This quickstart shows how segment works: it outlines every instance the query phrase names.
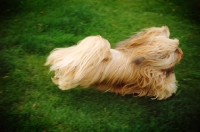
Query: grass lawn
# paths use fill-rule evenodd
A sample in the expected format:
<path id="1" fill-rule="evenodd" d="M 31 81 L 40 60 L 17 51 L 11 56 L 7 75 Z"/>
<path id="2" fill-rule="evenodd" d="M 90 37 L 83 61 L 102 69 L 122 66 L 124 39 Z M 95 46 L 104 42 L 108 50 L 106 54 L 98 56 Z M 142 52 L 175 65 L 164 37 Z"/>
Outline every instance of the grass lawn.
<path id="1" fill-rule="evenodd" d="M 0 12 L 1 10 L 0 23 L 0 131 L 3 132 L 197 132 L 200 121 L 200 36 L 200 11 L 199 13 L 200 3 L 196 0 L 185 1 L 177 0 L 47 0 L 0 0 Z M 162 101 L 152 100 L 148 97 L 138 98 L 131 95 L 123 96 L 96 91 L 91 88 L 85 89 L 77 88 L 66 91 L 62 91 L 55 85 L 51 81 L 52 73 L 49 74 L 48 67 L 44 67 L 45 60 L 52 49 L 59 47 L 66 47 L 75 44 L 80 40 L 90 35 L 100 35 L 109 40 L 113 47 L 116 42 L 123 40 L 144 28 L 167 25 L 171 32 L 171 38 L 178 38 L 180 41 L 180 46 L 184 53 L 184 58 L 179 65 L 177 65 L 175 71 L 179 86 L 177 93 L 170 98 Z"/>

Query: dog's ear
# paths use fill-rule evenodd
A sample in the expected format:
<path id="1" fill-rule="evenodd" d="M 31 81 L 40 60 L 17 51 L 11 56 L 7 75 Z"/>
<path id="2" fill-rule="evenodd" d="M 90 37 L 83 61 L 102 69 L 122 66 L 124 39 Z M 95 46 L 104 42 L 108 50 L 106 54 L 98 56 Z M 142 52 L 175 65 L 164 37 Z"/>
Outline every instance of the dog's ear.
<path id="1" fill-rule="evenodd" d="M 164 36 L 168 38 L 169 38 L 170 34 L 169 29 L 167 26 L 162 26 L 160 29 L 159 33 L 158 31 L 158 36 Z"/>
<path id="2" fill-rule="evenodd" d="M 135 35 L 131 36 L 130 38 L 123 41 L 117 43 L 117 47 L 119 50 L 122 46 L 123 49 L 123 47 L 128 48 L 133 48 L 143 45 L 147 45 L 151 43 L 155 38 L 156 37 L 160 37 L 158 36 L 169 38 L 170 33 L 168 28 L 167 26 L 163 26 L 161 27 L 154 27 L 146 29 L 142 30 L 144 31 L 139 32 Z"/>

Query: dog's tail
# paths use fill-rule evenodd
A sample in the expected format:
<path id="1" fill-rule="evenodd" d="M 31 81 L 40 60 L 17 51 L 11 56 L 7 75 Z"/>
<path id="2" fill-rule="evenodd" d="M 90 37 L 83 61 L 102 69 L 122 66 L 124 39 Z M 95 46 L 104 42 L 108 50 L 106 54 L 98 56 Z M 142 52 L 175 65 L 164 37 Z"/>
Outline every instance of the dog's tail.
<path id="1" fill-rule="evenodd" d="M 50 70 L 51 71 L 55 71 L 55 75 L 52 79 L 55 84 L 58 84 L 60 89 L 64 90 L 72 88 L 78 86 L 81 79 L 88 74 L 103 61 L 111 58 L 110 47 L 110 45 L 108 41 L 100 36 L 90 36 L 82 40 L 76 45 L 71 47 L 65 48 L 58 48 L 53 50 L 48 57 L 46 62 L 45 65 L 51 65 Z"/>

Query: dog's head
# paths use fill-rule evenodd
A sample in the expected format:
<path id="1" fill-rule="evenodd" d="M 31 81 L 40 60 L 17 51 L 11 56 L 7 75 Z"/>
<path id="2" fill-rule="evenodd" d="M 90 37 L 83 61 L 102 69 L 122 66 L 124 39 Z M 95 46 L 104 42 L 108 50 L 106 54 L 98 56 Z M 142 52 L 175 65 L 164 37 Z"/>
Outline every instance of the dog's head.
<path id="1" fill-rule="evenodd" d="M 155 27 L 147 29 L 124 41 L 118 43 L 118 47 L 116 49 L 121 51 L 128 55 L 130 57 L 132 57 L 132 62 L 136 65 L 141 66 L 145 65 L 146 66 L 151 66 L 160 69 L 172 69 L 176 63 L 180 62 L 181 59 L 183 54 L 181 49 L 179 48 L 178 47 L 179 43 L 179 39 L 171 39 L 169 38 L 170 34 L 168 27 L 164 26 L 160 28 L 156 27 Z"/>
<path id="2" fill-rule="evenodd" d="M 141 88 L 138 96 L 145 96 L 143 95 L 154 96 L 160 99 L 166 98 L 172 95 L 176 90 L 176 83 L 175 74 L 173 73 L 174 65 L 181 61 L 183 55 L 182 50 L 178 47 L 179 43 L 178 39 L 170 39 L 169 37 L 170 33 L 168 27 L 164 26 L 160 28 L 155 27 L 147 29 L 124 41 L 118 43 L 118 47 L 115 49 L 120 51 L 128 57 L 130 64 L 133 68 L 133 71 L 137 86 Z M 130 93 L 135 91 L 132 90 Z"/>

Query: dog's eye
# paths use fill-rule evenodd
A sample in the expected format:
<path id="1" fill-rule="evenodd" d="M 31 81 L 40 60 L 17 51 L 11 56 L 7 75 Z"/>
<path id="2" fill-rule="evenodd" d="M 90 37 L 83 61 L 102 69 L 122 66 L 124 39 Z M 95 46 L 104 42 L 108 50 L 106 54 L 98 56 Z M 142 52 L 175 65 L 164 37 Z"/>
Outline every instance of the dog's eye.
<path id="1" fill-rule="evenodd" d="M 138 65 L 143 61 L 146 59 L 143 57 L 138 57 L 140 58 L 135 58 L 137 59 L 133 60 L 133 64 L 134 62 L 137 66 Z"/>

